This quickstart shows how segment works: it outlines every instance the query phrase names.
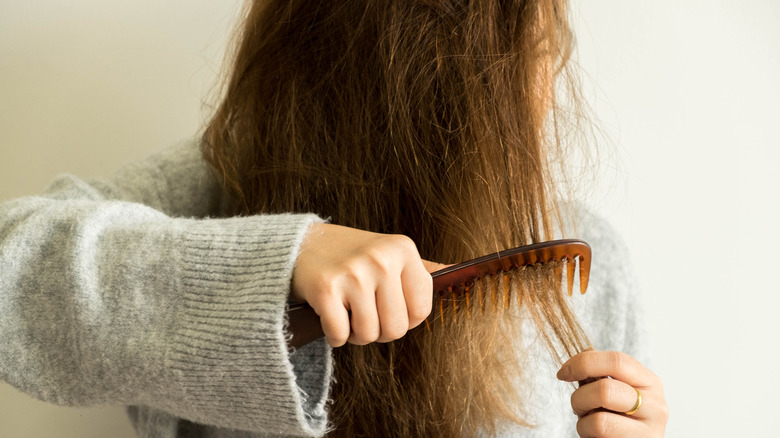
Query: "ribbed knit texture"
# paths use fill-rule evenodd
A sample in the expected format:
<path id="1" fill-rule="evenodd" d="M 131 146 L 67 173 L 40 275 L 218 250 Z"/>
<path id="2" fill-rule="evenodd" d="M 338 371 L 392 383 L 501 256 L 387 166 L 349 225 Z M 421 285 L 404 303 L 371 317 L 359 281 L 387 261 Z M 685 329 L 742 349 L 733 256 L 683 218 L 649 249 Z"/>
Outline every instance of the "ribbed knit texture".
<path id="1" fill-rule="evenodd" d="M 319 436 L 327 431 L 326 403 L 332 376 L 330 348 L 321 340 L 292 352 L 287 349 L 284 314 L 292 271 L 300 243 L 312 222 L 321 220 L 314 215 L 272 215 L 219 219 L 225 199 L 194 144 L 182 144 L 124 168 L 112 179 L 87 183 L 70 175 L 59 179 L 43 195 L 0 203 L 0 379 L 39 399 L 64 405 L 125 405 L 140 438 L 200 437 L 241 438 L 272 436 Z M 581 234 L 594 250 L 589 294 L 573 297 L 572 304 L 597 348 L 622 350 L 644 361 L 640 298 L 636 295 L 626 251 L 612 229 L 603 221 L 581 211 Z M 504 437 L 577 437 L 568 400 L 572 387 L 555 379 L 556 366 L 533 333 L 528 337 L 529 359 L 524 365 L 534 381 L 518 389 L 528 394 L 529 416 L 536 429 L 506 428 Z"/>
<path id="2" fill-rule="evenodd" d="M 303 236 L 301 230 L 307 229 L 313 218 L 304 214 L 257 217 L 254 230 L 246 230 L 244 218 L 202 222 L 187 232 L 181 275 L 183 290 L 180 317 L 174 335 L 174 347 L 169 357 L 169 366 L 179 380 L 188 409 L 179 413 L 190 419 L 218 426 L 249 430 L 267 430 L 280 433 L 310 434 L 323 428 L 325 415 L 321 402 L 317 412 L 310 412 L 307 419 L 299 415 L 307 395 L 298 389 L 288 354 L 283 327 L 284 315 L 295 252 Z M 324 401 L 328 383 L 323 379 L 326 369 L 311 370 L 320 376 L 319 401 Z M 305 429 L 300 425 L 315 422 L 315 429 Z M 243 232 L 231 235 L 226 229 Z"/>
<path id="3" fill-rule="evenodd" d="M 0 203 L 0 378 L 23 391 L 45 401 L 72 406 L 127 405 L 138 434 L 143 437 L 170 437 L 178 435 L 180 418 L 215 426 L 298 436 L 320 436 L 326 428 L 325 406 L 331 375 L 330 351 L 322 341 L 290 354 L 287 347 L 284 316 L 294 262 L 302 239 L 312 223 L 321 220 L 313 215 L 276 215 L 235 218 L 192 218 L 221 215 L 220 188 L 192 144 L 166 150 L 140 163 L 130 165 L 109 181 L 88 183 L 71 176 L 59 177 L 43 195 Z"/>

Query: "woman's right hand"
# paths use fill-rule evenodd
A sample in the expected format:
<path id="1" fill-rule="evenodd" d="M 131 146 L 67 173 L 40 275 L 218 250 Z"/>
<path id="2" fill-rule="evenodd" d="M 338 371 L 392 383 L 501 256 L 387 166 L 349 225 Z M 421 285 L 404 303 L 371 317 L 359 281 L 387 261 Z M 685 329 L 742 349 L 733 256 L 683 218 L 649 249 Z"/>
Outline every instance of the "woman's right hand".
<path id="1" fill-rule="evenodd" d="M 420 324 L 432 310 L 432 278 L 430 273 L 448 266 L 422 260 L 413 241 L 406 236 L 381 234 L 336 225 L 319 223 L 312 225 L 302 244 L 293 272 L 291 298 L 299 302 L 307 302 L 320 317 L 323 330 L 329 345 L 336 347 L 349 343 L 363 345 L 373 342 L 387 342 L 400 338 L 409 330 Z"/>

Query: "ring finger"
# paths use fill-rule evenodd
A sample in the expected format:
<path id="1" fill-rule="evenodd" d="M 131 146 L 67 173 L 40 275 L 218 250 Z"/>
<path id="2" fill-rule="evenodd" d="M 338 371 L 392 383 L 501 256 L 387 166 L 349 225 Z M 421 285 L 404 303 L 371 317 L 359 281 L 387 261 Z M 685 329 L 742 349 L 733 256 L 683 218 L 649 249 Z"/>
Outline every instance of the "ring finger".
<path id="1" fill-rule="evenodd" d="M 376 308 L 378 315 L 380 330 L 380 334 L 377 340 L 379 342 L 387 342 L 395 340 L 403 336 L 409 328 L 409 321 L 405 299 L 401 286 L 401 281 L 399 277 L 391 277 L 380 285 L 376 294 Z"/>

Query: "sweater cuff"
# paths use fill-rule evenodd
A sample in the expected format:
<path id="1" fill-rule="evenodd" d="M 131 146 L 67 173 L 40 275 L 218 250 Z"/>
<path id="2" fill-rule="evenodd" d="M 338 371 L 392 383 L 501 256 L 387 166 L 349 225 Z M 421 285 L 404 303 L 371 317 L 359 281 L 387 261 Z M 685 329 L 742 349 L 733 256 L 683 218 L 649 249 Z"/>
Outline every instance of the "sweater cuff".
<path id="1" fill-rule="evenodd" d="M 326 424 L 325 404 L 327 399 L 331 372 L 331 360 L 328 347 L 322 342 L 307 348 L 304 355 L 313 360 L 316 369 L 306 366 L 304 375 L 295 372 L 302 369 L 293 365 L 285 334 L 286 310 L 293 267 L 303 238 L 311 224 L 322 221 L 315 215 L 269 215 L 193 222 L 184 235 L 179 304 L 167 364 L 179 385 L 180 400 L 175 400 L 178 415 L 196 422 L 234 429 L 312 436 L 324 434 Z"/>

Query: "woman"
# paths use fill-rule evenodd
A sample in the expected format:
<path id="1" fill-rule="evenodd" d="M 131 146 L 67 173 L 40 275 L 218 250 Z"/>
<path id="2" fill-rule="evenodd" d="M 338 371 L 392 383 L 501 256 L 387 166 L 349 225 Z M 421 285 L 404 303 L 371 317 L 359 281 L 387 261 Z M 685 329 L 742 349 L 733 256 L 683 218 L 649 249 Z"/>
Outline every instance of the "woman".
<path id="1" fill-rule="evenodd" d="M 6 381 L 39 398 L 64 404 L 126 403 L 140 436 L 360 435 L 429 436 L 507 435 L 662 436 L 667 414 L 659 379 L 626 354 L 582 350 L 589 344 L 568 307 L 550 290 L 522 311 L 560 315 L 562 319 L 534 316 L 531 336 L 515 336 L 524 320 L 498 317 L 474 325 L 504 324 L 498 348 L 488 348 L 466 330 L 459 330 L 460 343 L 429 344 L 430 335 L 417 328 L 431 311 L 430 271 L 452 263 L 500 249 L 550 239 L 574 220 L 601 252 L 602 278 L 594 273 L 592 288 L 605 294 L 578 309 L 595 347 L 636 347 L 635 324 L 629 320 L 599 320 L 599 311 L 631 318 L 635 309 L 621 288 L 629 276 L 623 271 L 620 248 L 602 223 L 558 204 L 551 169 L 562 157 L 549 114 L 557 115 L 553 79 L 566 69 L 570 46 L 564 1 L 492 2 L 341 2 L 273 1 L 249 3 L 224 98 L 201 142 L 206 164 L 188 144 L 125 169 L 108 184 L 62 178 L 42 197 L 13 201 L 2 205 L 2 297 L 0 373 Z M 570 400 L 577 417 L 561 420 L 555 407 L 538 408 L 545 394 L 534 394 L 553 374 L 536 374 L 531 364 L 551 362 L 544 348 L 560 346 L 572 356 L 557 374 L 562 381 L 583 381 Z M 320 315 L 327 340 L 288 352 L 283 318 L 287 299 L 308 302 Z M 488 368 L 457 368 L 461 358 L 487 360 Z M 517 363 L 528 364 L 522 376 L 511 373 Z M 550 342 L 533 343 L 533 332 Z"/>

